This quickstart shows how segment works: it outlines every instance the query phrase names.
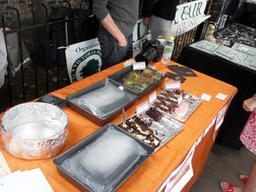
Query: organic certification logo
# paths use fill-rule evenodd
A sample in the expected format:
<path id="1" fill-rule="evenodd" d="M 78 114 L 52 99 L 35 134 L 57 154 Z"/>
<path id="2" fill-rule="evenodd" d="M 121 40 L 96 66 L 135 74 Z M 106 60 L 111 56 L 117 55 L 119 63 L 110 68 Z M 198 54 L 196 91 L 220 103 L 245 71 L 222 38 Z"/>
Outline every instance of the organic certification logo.
<path id="1" fill-rule="evenodd" d="M 71 75 L 72 80 L 73 82 L 91 75 L 95 73 L 100 71 L 102 63 L 101 56 L 102 54 L 100 49 L 94 49 L 90 50 L 85 52 L 87 53 L 84 54 L 76 60 L 72 66 Z"/>

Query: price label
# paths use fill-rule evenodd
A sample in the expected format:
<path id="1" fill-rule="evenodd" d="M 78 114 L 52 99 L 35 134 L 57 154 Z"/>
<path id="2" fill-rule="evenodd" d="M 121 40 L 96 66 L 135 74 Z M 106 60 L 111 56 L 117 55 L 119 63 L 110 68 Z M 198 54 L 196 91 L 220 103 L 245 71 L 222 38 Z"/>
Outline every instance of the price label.
<path id="1" fill-rule="evenodd" d="M 227 97 L 227 95 L 220 93 L 219 92 L 216 96 L 216 98 L 223 100 L 225 100 Z"/>
<path id="2" fill-rule="evenodd" d="M 151 104 L 156 100 L 157 96 L 156 91 L 154 91 L 149 97 L 149 103 Z"/>
<path id="3" fill-rule="evenodd" d="M 181 85 L 180 81 L 176 81 L 172 82 L 166 82 L 165 87 L 165 89 L 169 90 L 172 89 L 180 89 L 180 83 Z"/>
<path id="4" fill-rule="evenodd" d="M 136 113 L 138 114 L 142 113 L 147 110 L 149 109 L 149 103 L 147 102 L 145 102 L 137 106 L 136 107 Z"/>
<path id="5" fill-rule="evenodd" d="M 142 70 L 146 69 L 146 63 L 144 62 L 137 62 L 133 64 L 133 70 Z"/>
<path id="6" fill-rule="evenodd" d="M 210 101 L 211 97 L 210 95 L 203 93 L 201 97 L 203 100 Z"/>

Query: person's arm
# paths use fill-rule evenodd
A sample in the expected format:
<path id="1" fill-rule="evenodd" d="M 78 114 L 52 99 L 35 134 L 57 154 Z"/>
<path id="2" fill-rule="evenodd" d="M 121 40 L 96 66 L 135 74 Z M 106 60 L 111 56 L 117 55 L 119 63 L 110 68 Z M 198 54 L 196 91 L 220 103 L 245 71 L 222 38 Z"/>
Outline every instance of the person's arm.
<path id="1" fill-rule="evenodd" d="M 142 12 L 143 20 L 144 25 L 148 25 L 149 23 L 150 18 L 152 10 L 154 3 L 158 2 L 156 1 L 158 0 L 144 0 L 142 8 Z"/>
<path id="2" fill-rule="evenodd" d="M 107 8 L 108 2 L 108 0 L 93 0 L 93 6 L 92 4 L 93 12 L 93 13 L 98 19 L 107 31 L 116 39 L 118 44 L 123 47 L 127 45 L 127 43 L 126 39 L 124 35 L 121 31 L 117 26 L 114 21 Z"/>
<path id="3" fill-rule="evenodd" d="M 108 14 L 101 22 L 101 23 L 104 27 L 117 41 L 119 45 L 123 47 L 127 45 L 127 43 L 126 39 L 124 35 L 117 26 L 113 20 L 110 14 Z"/>
<path id="4" fill-rule="evenodd" d="M 143 20 L 143 24 L 147 26 L 148 24 L 149 26 L 150 17 L 144 17 Z"/>
<path id="5" fill-rule="evenodd" d="M 256 94 L 254 94 L 254 96 L 248 99 L 244 100 L 243 105 L 243 107 L 246 111 L 251 112 L 256 110 Z"/>

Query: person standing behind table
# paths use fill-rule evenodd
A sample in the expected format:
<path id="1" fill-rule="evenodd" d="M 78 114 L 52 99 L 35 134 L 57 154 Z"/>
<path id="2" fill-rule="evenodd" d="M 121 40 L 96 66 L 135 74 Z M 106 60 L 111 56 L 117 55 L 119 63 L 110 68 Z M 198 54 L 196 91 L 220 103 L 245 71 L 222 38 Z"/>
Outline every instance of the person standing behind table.
<path id="1" fill-rule="evenodd" d="M 131 57 L 132 57 L 132 35 L 134 27 L 138 19 L 139 13 L 139 0 L 93 0 L 92 9 L 93 14 L 97 17 L 101 24 L 99 28 L 98 35 L 98 39 L 100 43 L 102 51 L 102 69 L 105 69 L 122 61 Z"/>
<path id="2" fill-rule="evenodd" d="M 164 36 L 166 40 L 171 36 L 170 31 L 171 31 L 172 23 L 175 18 L 176 10 L 177 5 L 179 4 L 179 0 L 144 0 L 144 3 L 142 9 L 143 22 L 144 24 L 149 26 L 149 29 L 151 33 L 152 39 L 153 40 L 157 39 L 158 36 Z"/>
<path id="3" fill-rule="evenodd" d="M 254 96 L 245 100 L 244 99 L 243 106 L 244 110 L 245 110 L 252 113 L 251 114 L 248 119 L 240 135 L 240 139 L 246 148 L 254 154 L 256 155 L 256 93 Z M 255 160 L 251 168 L 249 176 L 241 175 L 239 177 L 244 186 L 245 187 L 241 188 L 233 184 L 225 182 L 225 181 L 221 182 L 221 188 L 223 192 L 256 192 L 256 160 Z"/>

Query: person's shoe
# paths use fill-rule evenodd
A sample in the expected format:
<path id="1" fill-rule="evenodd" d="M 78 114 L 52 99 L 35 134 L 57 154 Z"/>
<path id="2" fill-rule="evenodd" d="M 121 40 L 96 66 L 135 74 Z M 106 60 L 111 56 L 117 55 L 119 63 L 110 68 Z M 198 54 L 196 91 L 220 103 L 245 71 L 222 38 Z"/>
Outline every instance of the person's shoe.
<path id="1" fill-rule="evenodd" d="M 221 186 L 222 192 L 238 192 L 242 191 L 242 189 L 238 187 L 237 186 L 223 181 L 222 183 L 221 181 Z"/>
<path id="2" fill-rule="evenodd" d="M 245 185 L 246 185 L 246 184 L 248 180 L 248 176 L 246 175 L 239 175 L 239 178 L 242 184 Z"/>

